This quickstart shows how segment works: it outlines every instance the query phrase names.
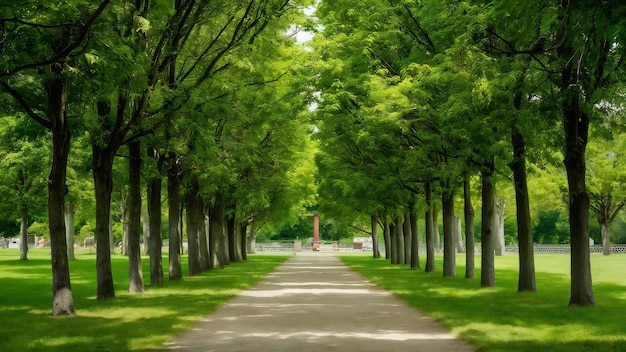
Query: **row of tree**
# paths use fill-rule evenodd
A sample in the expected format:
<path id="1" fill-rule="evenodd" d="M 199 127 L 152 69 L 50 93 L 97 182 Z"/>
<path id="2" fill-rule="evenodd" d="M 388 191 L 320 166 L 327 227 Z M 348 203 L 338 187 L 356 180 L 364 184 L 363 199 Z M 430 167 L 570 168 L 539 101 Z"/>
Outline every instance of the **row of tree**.
<path id="1" fill-rule="evenodd" d="M 292 35 L 307 22 L 301 11 L 308 1 L 258 0 L 210 2 L 190 0 L 99 0 L 66 0 L 51 4 L 41 1 L 1 4 L 0 15 L 3 36 L 0 45 L 0 97 L 7 126 L 1 132 L 11 138 L 3 147 L 17 176 L 13 178 L 22 189 L 41 189 L 41 172 L 33 166 L 52 165 L 47 179 L 47 211 L 52 261 L 53 315 L 74 315 L 68 259 L 73 247 L 73 216 L 91 183 L 95 194 L 95 238 L 97 245 L 97 298 L 104 299 L 115 297 L 111 267 L 111 205 L 114 188 L 120 194 L 125 237 L 124 248 L 129 258 L 129 292 L 144 291 L 140 255 L 142 180 L 144 184 L 149 221 L 150 284 L 163 285 L 162 244 L 162 189 L 167 191 L 167 216 L 169 220 L 169 280 L 180 279 L 183 213 L 189 250 L 189 275 L 245 258 L 246 236 L 253 242 L 256 229 L 272 219 L 285 219 L 292 207 L 302 205 L 313 194 L 308 149 L 310 130 L 307 119 L 310 89 L 306 89 L 304 52 Z M 24 229 L 31 198 L 27 191 L 19 196 Z M 93 182 L 86 182 L 90 170 Z"/>
<path id="2" fill-rule="evenodd" d="M 623 153 L 601 142 L 587 155 L 590 130 L 598 140 L 619 136 L 623 112 L 624 92 L 624 17 L 626 6 L 616 1 L 527 1 L 522 3 L 481 1 L 391 1 L 369 0 L 356 3 L 338 0 L 320 2 L 317 12 L 321 32 L 312 45 L 319 57 L 315 87 L 320 93 L 317 126 L 321 152 L 318 159 L 322 211 L 331 212 L 340 217 L 370 223 L 373 236 L 381 223 L 389 239 L 392 262 L 412 262 L 417 259 L 415 214 L 425 212 L 426 270 L 434 270 L 433 253 L 437 207 L 443 210 L 443 275 L 456 276 L 454 203 L 458 193 L 463 195 L 466 248 L 473 248 L 474 208 L 471 199 L 472 179 L 479 179 L 481 198 L 481 286 L 495 286 L 494 253 L 497 212 L 502 211 L 497 202 L 496 185 L 512 178 L 514 186 L 518 245 L 520 250 L 518 291 L 536 291 L 532 227 L 529 179 L 534 173 L 552 171 L 567 178 L 565 197 L 569 214 L 569 241 L 571 248 L 571 291 L 570 306 L 595 305 L 591 280 L 588 224 L 591 204 L 605 230 L 625 203 L 612 196 L 624 177 L 617 175 L 602 187 L 587 189 L 588 157 L 594 165 L 607 162 L 617 166 L 615 155 Z M 473 251 L 467 253 L 466 277 L 474 276 Z M 566 167 L 564 173 L 554 166 L 558 154 Z"/>

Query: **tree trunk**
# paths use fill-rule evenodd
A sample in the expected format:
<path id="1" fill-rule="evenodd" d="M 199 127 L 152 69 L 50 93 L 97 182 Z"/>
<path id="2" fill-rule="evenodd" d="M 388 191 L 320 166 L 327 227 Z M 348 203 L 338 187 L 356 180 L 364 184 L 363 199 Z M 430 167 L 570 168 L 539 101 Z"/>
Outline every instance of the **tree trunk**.
<path id="1" fill-rule="evenodd" d="M 603 222 L 601 224 L 601 234 L 603 250 L 603 255 L 610 255 L 610 232 L 609 227 L 608 218 L 605 218 Z"/>
<path id="2" fill-rule="evenodd" d="M 236 251 L 239 246 L 237 244 L 236 228 L 236 224 L 234 215 L 228 218 L 226 222 L 227 233 L 228 245 L 228 256 L 229 262 L 231 261 L 235 262 L 238 261 Z"/>
<path id="3" fill-rule="evenodd" d="M 504 224 L 504 213 L 505 203 L 503 199 L 496 199 L 494 203 L 494 219 L 493 224 L 494 228 L 492 233 L 494 234 L 494 247 L 495 255 L 500 256 L 505 254 Z"/>
<path id="4" fill-rule="evenodd" d="M 179 169 L 176 164 L 168 169 L 168 181 L 167 185 L 168 203 L 169 233 L 169 245 L 168 249 L 169 267 L 169 281 L 182 279 L 181 248 L 181 232 L 179 231 L 180 215 L 179 209 L 180 205 L 179 194 L 180 181 L 179 174 Z"/>
<path id="5" fill-rule="evenodd" d="M 455 216 L 453 220 L 453 232 L 455 243 L 455 247 L 457 252 L 459 253 L 463 253 L 465 252 L 464 247 L 462 234 L 461 227 L 461 218 L 456 216 Z"/>
<path id="6" fill-rule="evenodd" d="M 113 255 L 115 250 L 115 240 L 113 230 L 113 220 L 112 213 L 109 209 L 108 229 L 108 236 L 109 244 L 110 254 Z"/>
<path id="7" fill-rule="evenodd" d="M 216 194 L 216 195 L 211 218 L 211 229 L 210 233 L 212 261 L 213 267 L 223 269 L 225 264 L 225 257 L 224 253 L 225 249 L 225 243 L 224 238 L 226 237 L 224 225 L 224 221 L 225 205 L 223 195 L 220 193 Z"/>
<path id="8" fill-rule="evenodd" d="M 202 272 L 201 266 L 200 255 L 199 236 L 197 222 L 202 220 L 197 219 L 199 211 L 196 208 L 201 207 L 201 203 L 195 192 L 190 190 L 190 192 L 187 198 L 186 216 L 187 228 L 188 250 L 188 266 L 189 276 L 193 276 Z"/>
<path id="9" fill-rule="evenodd" d="M 19 208 L 20 217 L 21 221 L 20 230 L 20 260 L 24 261 L 28 260 L 28 254 L 27 256 L 28 250 L 28 208 L 25 204 Z"/>
<path id="10" fill-rule="evenodd" d="M 75 231 L 74 222 L 75 214 L 77 210 L 77 205 L 67 205 L 66 203 L 64 214 L 64 218 L 66 229 L 66 234 L 67 252 L 68 260 L 75 260 L 74 245 L 75 241 L 74 240 L 74 229 Z"/>
<path id="11" fill-rule="evenodd" d="M 141 237 L 141 174 L 141 155 L 140 144 L 137 142 L 132 142 L 128 144 L 129 154 L 129 193 L 127 199 L 128 227 L 128 249 L 127 247 L 129 266 L 129 293 L 144 293 L 144 284 L 141 257 L 141 247 L 140 243 Z"/>
<path id="12" fill-rule="evenodd" d="M 147 182 L 148 212 L 149 216 L 150 228 L 150 282 L 151 286 L 163 286 L 163 280 L 162 248 L 163 244 L 162 242 L 161 195 L 162 180 L 160 176 L 151 178 Z"/>
<path id="13" fill-rule="evenodd" d="M 246 241 L 247 247 L 247 253 L 252 254 L 256 254 L 256 227 L 253 219 L 250 223 L 250 231 Z"/>
<path id="14" fill-rule="evenodd" d="M 412 237 L 411 235 L 411 254 L 412 252 L 410 264 L 412 269 L 421 269 L 419 255 L 419 235 L 418 230 L 417 219 L 413 210 L 409 214 L 409 219 Z"/>
<path id="15" fill-rule="evenodd" d="M 122 220 L 122 237 L 121 254 L 128 256 L 128 245 L 129 217 L 128 206 L 127 201 L 128 203 L 128 197 L 124 195 L 124 192 L 121 192 L 120 207 L 121 216 Z"/>
<path id="16" fill-rule="evenodd" d="M 403 220 L 404 248 L 405 248 L 404 253 L 404 264 L 410 264 L 412 255 L 411 251 L 412 245 L 412 236 L 410 218 L 410 214 L 409 216 L 410 211 L 406 210 L 404 216 Z M 409 207 L 412 209 L 412 206 Z"/>
<path id="17" fill-rule="evenodd" d="M 433 272 L 435 269 L 435 247 L 433 221 L 435 217 L 433 214 L 434 208 L 432 201 L 431 185 L 428 181 L 425 184 L 425 199 L 427 207 L 425 214 L 425 229 L 426 253 L 427 251 L 426 258 L 425 272 Z"/>
<path id="18" fill-rule="evenodd" d="M 385 259 L 390 260 L 391 260 L 392 246 L 391 233 L 389 223 L 386 216 L 384 217 L 383 218 L 383 235 L 385 247 Z"/>
<path id="19" fill-rule="evenodd" d="M 110 217 L 111 199 L 113 184 L 113 161 L 116 150 L 109 145 L 103 148 L 100 144 L 94 141 L 92 144 L 93 166 L 93 173 L 95 190 L 96 206 L 96 224 L 95 237 L 96 245 L 97 289 L 97 299 L 103 299 L 114 298 L 115 296 L 111 264 L 110 232 L 109 231 Z"/>
<path id="20" fill-rule="evenodd" d="M 396 224 L 395 220 L 391 220 L 390 222 L 389 220 L 390 243 L 391 252 L 390 255 L 390 260 L 391 264 L 396 265 L 394 264 L 399 264 L 399 248 L 398 244 Z"/>
<path id="21" fill-rule="evenodd" d="M 465 230 L 466 263 L 465 278 L 474 278 L 475 276 L 474 244 L 474 210 L 471 199 L 470 177 L 470 173 L 466 172 L 464 179 L 464 208 Z"/>
<path id="22" fill-rule="evenodd" d="M 510 165 L 514 178 L 516 205 L 516 212 L 519 252 L 519 269 L 518 292 L 536 292 L 533 239 L 532 233 L 530 209 L 526 168 L 525 142 L 521 133 L 515 124 L 513 125 L 511 131 L 513 150 L 513 160 Z M 521 93 L 519 98 L 521 100 Z"/>
<path id="23" fill-rule="evenodd" d="M 456 277 L 455 244 L 453 231 L 454 213 L 454 194 L 448 183 L 441 186 L 443 190 L 442 195 L 443 227 L 443 245 L 444 249 L 443 254 L 443 277 Z"/>
<path id="24" fill-rule="evenodd" d="M 378 226 L 377 218 L 374 214 L 371 217 L 371 231 L 373 258 L 380 258 L 380 254 L 378 246 L 379 246 L 378 241 L 378 232 L 377 234 Z"/>
<path id="25" fill-rule="evenodd" d="M 439 224 L 438 220 L 439 210 L 437 209 L 437 205 L 433 203 L 432 207 L 433 225 L 433 231 L 434 247 L 437 251 L 441 250 L 441 235 L 439 229 Z"/>
<path id="26" fill-rule="evenodd" d="M 247 239 L 247 227 L 248 227 L 247 223 L 244 223 L 240 225 L 240 234 L 241 238 L 240 240 L 241 250 L 242 260 L 247 260 L 247 244 L 248 246 Z"/>
<path id="27" fill-rule="evenodd" d="M 75 311 L 71 288 L 67 251 L 66 232 L 64 220 L 64 200 L 66 189 L 66 180 L 67 164 L 70 148 L 70 135 L 66 112 L 67 90 L 67 80 L 62 73 L 62 65 L 54 62 L 50 67 L 52 77 L 44 84 L 48 100 L 47 115 L 51 123 L 52 139 L 52 160 L 51 169 L 48 179 L 48 221 L 50 234 L 52 273 L 52 287 L 53 295 L 52 316 L 74 315 Z"/>
<path id="28" fill-rule="evenodd" d="M 149 252 L 150 246 L 150 221 L 148 212 L 146 208 L 142 206 L 141 211 L 142 234 L 143 242 L 143 254 L 145 255 L 149 255 L 150 251 Z"/>
<path id="29" fill-rule="evenodd" d="M 483 170 L 481 175 L 482 183 L 482 206 L 481 219 L 482 223 L 481 228 L 481 287 L 490 287 L 495 286 L 495 269 L 494 260 L 493 237 L 494 207 L 494 186 L 492 182 L 493 168 L 493 163 L 491 163 L 488 170 Z"/>

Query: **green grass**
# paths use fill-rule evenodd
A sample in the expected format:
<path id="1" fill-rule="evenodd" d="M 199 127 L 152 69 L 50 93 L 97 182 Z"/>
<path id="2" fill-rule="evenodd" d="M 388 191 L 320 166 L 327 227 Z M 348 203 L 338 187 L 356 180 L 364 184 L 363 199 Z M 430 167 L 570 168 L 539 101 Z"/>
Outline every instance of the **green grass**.
<path id="1" fill-rule="evenodd" d="M 182 281 L 168 282 L 162 287 L 147 287 L 144 294 L 128 295 L 128 262 L 126 257 L 117 255 L 112 258 L 113 273 L 117 298 L 102 301 L 96 299 L 95 254 L 81 253 L 77 255 L 78 260 L 70 262 L 72 289 L 77 316 L 71 317 L 51 317 L 52 300 L 50 250 L 30 250 L 28 261 L 19 261 L 19 250 L 1 249 L 0 254 L 0 351 L 150 351 L 159 350 L 168 338 L 192 327 L 194 323 L 264 276 L 289 257 L 283 256 L 250 256 L 247 262 L 234 263 L 225 269 L 207 272 L 195 277 L 185 277 Z M 149 264 L 145 258 L 143 264 L 145 282 L 149 282 Z M 164 266 L 167 281 L 167 261 L 164 257 Z M 182 267 L 186 270 L 186 256 Z"/>
<path id="2" fill-rule="evenodd" d="M 477 279 L 464 279 L 464 256 L 457 256 L 457 269 L 458 278 L 443 278 L 441 258 L 437 261 L 438 272 L 426 273 L 421 270 L 409 270 L 407 266 L 391 266 L 387 261 L 355 256 L 340 257 L 343 261 L 380 286 L 391 291 L 406 302 L 432 316 L 461 337 L 469 341 L 482 352 L 501 351 L 608 351 L 626 351 L 626 255 L 615 254 L 608 256 L 592 255 L 591 262 L 597 308 L 568 308 L 570 279 L 569 274 L 569 256 L 561 254 L 535 256 L 538 293 L 517 293 L 517 278 L 518 256 L 510 255 L 496 258 L 496 288 L 480 288 L 480 267 L 476 268 Z M 476 257 L 477 264 L 480 265 L 480 257 Z"/>

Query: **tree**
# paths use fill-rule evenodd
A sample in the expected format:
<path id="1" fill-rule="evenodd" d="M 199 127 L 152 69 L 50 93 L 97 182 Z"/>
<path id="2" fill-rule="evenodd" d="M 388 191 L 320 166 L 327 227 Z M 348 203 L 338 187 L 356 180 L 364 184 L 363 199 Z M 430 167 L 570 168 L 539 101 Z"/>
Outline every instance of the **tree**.
<path id="1" fill-rule="evenodd" d="M 626 176 L 623 165 L 623 154 L 626 149 L 624 148 L 622 134 L 613 137 L 615 139 L 608 141 L 599 141 L 589 144 L 587 158 L 589 171 L 587 175 L 589 186 L 590 208 L 595 215 L 601 227 L 601 234 L 603 250 L 604 255 L 610 255 L 610 225 L 626 204 L 626 195 L 622 194 L 621 190 L 626 182 Z"/>
<path id="2" fill-rule="evenodd" d="M 94 2 L 77 0 L 45 12 L 37 11 L 37 4 L 30 3 L 25 6 L 2 6 L 2 19 L 7 35 L 2 44 L 3 48 L 0 82 L 4 93 L 12 96 L 19 106 L 33 119 L 52 132 L 52 157 L 51 170 L 48 180 L 48 208 L 52 263 L 53 315 L 74 315 L 74 309 L 67 256 L 66 234 L 63 213 L 67 162 L 70 144 L 70 136 L 67 109 L 69 83 L 68 77 L 71 73 L 69 62 L 82 48 L 93 25 L 109 4 L 110 0 Z M 44 87 L 39 93 L 43 99 L 31 99 L 24 96 L 24 86 L 30 86 L 31 79 Z M 46 103 L 42 107 L 37 104 L 42 101 Z"/>

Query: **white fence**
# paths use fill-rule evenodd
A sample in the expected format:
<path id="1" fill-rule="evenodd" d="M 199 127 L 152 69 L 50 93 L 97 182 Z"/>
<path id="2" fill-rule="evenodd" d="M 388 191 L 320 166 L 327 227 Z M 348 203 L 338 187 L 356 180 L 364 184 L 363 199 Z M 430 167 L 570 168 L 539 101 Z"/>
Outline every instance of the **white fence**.
<path id="1" fill-rule="evenodd" d="M 372 253 L 372 248 L 365 247 L 361 249 L 354 249 L 352 245 L 336 244 L 322 244 L 319 249 L 320 252 L 358 253 Z M 276 252 L 291 253 L 295 252 L 294 243 L 256 243 L 256 252 Z M 534 252 L 547 254 L 554 253 L 570 253 L 570 244 L 534 244 Z M 611 244 L 611 253 L 626 253 L 626 244 Z M 505 253 L 515 254 L 519 253 L 519 247 L 516 245 L 505 246 Z M 590 247 L 591 253 L 602 253 L 602 245 L 594 245 Z M 474 251 L 477 255 L 481 253 L 481 247 L 478 245 L 474 247 Z M 424 244 L 420 244 L 420 253 L 425 253 L 426 249 Z M 312 249 L 303 244 L 302 251 L 311 251 Z M 385 250 L 382 244 L 379 248 L 380 253 L 384 254 Z M 440 248 L 437 252 L 441 252 Z"/>

